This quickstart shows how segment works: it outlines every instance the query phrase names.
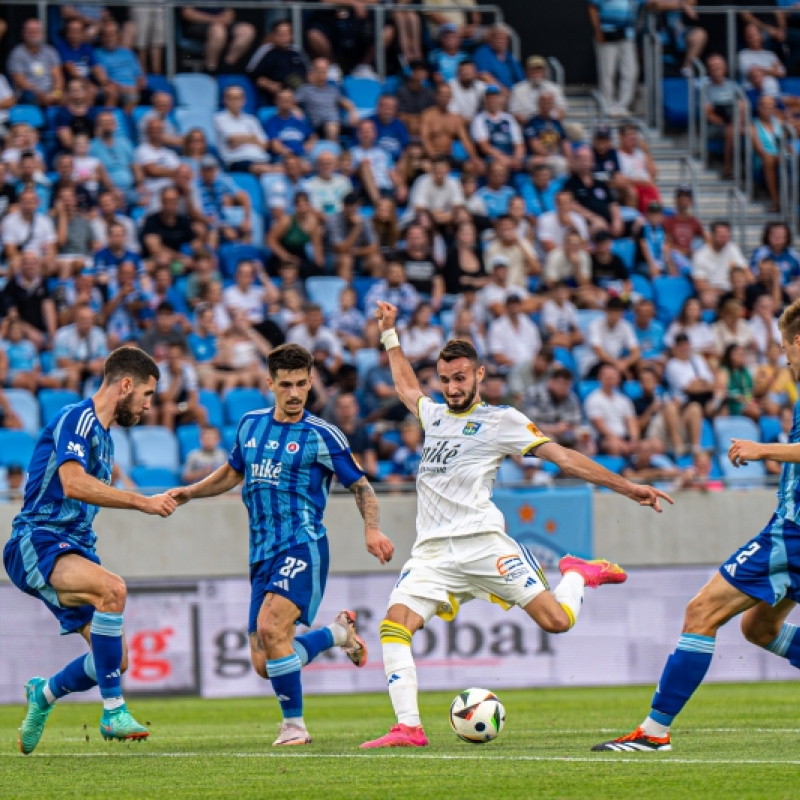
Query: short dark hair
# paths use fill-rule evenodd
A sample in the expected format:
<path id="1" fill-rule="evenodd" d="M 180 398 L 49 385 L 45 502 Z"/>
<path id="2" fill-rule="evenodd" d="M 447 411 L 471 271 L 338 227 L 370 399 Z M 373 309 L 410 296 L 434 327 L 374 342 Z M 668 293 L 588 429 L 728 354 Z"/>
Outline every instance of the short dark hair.
<path id="1" fill-rule="evenodd" d="M 442 360 L 448 363 L 461 358 L 467 358 L 477 367 L 480 363 L 477 351 L 472 343 L 465 340 L 455 339 L 447 342 L 438 355 L 438 359 Z"/>
<path id="2" fill-rule="evenodd" d="M 175 310 L 173 305 L 168 301 L 163 301 L 156 307 L 156 314 L 172 314 Z"/>
<path id="3" fill-rule="evenodd" d="M 550 376 L 551 379 L 573 380 L 573 374 L 568 368 L 564 367 L 559 367 L 554 369 Z"/>
<path id="4" fill-rule="evenodd" d="M 289 343 L 280 346 L 271 351 L 267 358 L 269 372 L 271 377 L 275 378 L 279 370 L 305 370 L 310 373 L 313 363 L 313 357 L 306 349 L 297 344 Z"/>
<path id="5" fill-rule="evenodd" d="M 606 304 L 606 311 L 623 311 L 626 309 L 626 305 L 625 301 L 621 298 L 617 296 L 613 296 L 609 298 Z"/>
<path id="6" fill-rule="evenodd" d="M 276 21 L 270 26 L 270 31 L 274 33 L 277 29 L 283 25 L 287 25 L 291 28 L 291 24 L 290 20 L 284 18 Z"/>
<path id="7" fill-rule="evenodd" d="M 730 223 L 724 220 L 716 220 L 711 223 L 710 229 L 713 234 L 718 228 L 723 227 L 729 229 L 731 228 Z"/>
<path id="8" fill-rule="evenodd" d="M 116 383 L 126 377 L 131 377 L 136 384 L 144 383 L 151 377 L 160 380 L 160 371 L 154 360 L 146 353 L 137 347 L 129 346 L 123 346 L 113 351 L 107 358 L 104 365 L 104 382 L 108 384 Z"/>

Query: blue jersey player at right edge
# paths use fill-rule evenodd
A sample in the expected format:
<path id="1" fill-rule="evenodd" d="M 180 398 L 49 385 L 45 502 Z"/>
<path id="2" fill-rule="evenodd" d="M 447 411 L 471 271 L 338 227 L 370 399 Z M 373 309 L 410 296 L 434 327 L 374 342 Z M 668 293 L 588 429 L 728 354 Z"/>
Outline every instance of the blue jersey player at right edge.
<path id="1" fill-rule="evenodd" d="M 242 496 L 249 516 L 251 597 L 248 629 L 253 667 L 262 678 L 269 679 L 282 709 L 283 721 L 274 746 L 303 745 L 311 741 L 303 719 L 301 669 L 321 652 L 335 646 L 342 647 L 356 667 L 366 664 L 366 647 L 356 631 L 354 613 L 342 610 L 332 625 L 295 637 L 296 624 L 312 625 L 325 588 L 329 560 L 327 539 L 322 519 L 333 474 L 353 494 L 364 521 L 367 550 L 383 564 L 391 559 L 394 545 L 380 532 L 377 499 L 364 473 L 355 460 L 343 434 L 337 428 L 304 410 L 312 382 L 312 355 L 296 344 L 285 344 L 272 351 L 268 357 L 268 383 L 275 396 L 275 406 L 245 414 L 241 421 L 228 463 L 197 484 L 168 491 L 179 505 L 196 498 L 217 496 L 244 482 Z"/>
<path id="2" fill-rule="evenodd" d="M 147 497 L 110 487 L 113 464 L 113 444 L 109 430 L 112 423 L 131 428 L 149 407 L 160 371 L 149 355 L 134 347 L 121 347 L 106 358 L 102 385 L 92 397 L 61 409 L 40 434 L 30 462 L 23 506 L 13 522 L 11 535 L 3 554 L 5 568 L 12 582 L 25 593 L 42 600 L 59 622 L 62 634 L 78 633 L 86 640 L 92 652 L 76 659 L 48 680 L 36 677 L 26 683 L 27 713 L 20 730 L 19 747 L 23 754 L 30 754 L 38 744 L 54 702 L 67 693 L 86 691 L 98 684 L 103 701 L 100 731 L 105 739 L 144 739 L 149 732 L 128 713 L 121 690 L 121 676 L 127 662 L 123 632 L 123 613 L 127 592 L 123 580 L 99 565 L 92 523 L 100 507 L 136 510 L 167 518 L 177 507 L 174 499 L 165 494 Z"/>
<path id="3" fill-rule="evenodd" d="M 642 724 L 629 734 L 594 746 L 595 751 L 653 752 L 671 750 L 670 729 L 673 721 L 701 683 L 711 663 L 717 630 L 735 616 L 742 614 L 741 628 L 746 640 L 789 661 L 794 666 L 800 669 L 800 628 L 785 621 L 800 599 L 800 406 L 796 407 L 788 444 L 769 444 L 733 439 L 727 456 L 735 467 L 754 461 L 769 459 L 783 463 L 776 510 L 763 530 L 729 558 L 687 606 L 682 633 L 675 650 L 668 658 L 652 701 L 651 711 Z M 796 300 L 784 312 L 779 321 L 782 343 L 794 381 L 800 381 L 800 300 Z"/>

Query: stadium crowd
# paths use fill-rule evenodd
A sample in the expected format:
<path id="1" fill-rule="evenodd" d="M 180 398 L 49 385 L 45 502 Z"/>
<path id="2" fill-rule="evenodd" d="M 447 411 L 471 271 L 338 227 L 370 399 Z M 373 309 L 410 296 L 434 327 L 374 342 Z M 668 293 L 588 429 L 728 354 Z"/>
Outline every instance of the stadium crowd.
<path id="1" fill-rule="evenodd" d="M 163 374 L 145 427 L 116 437 L 123 479 L 145 487 L 198 479 L 221 464 L 241 413 L 269 402 L 264 356 L 279 343 L 297 342 L 312 352 L 316 364 L 310 410 L 341 427 L 371 478 L 400 483 L 413 480 L 421 454 L 421 433 L 397 400 L 373 315 L 377 298 L 400 308 L 401 342 L 427 391 L 437 396 L 436 354 L 448 337 L 470 338 L 486 363 L 485 402 L 513 404 L 535 420 L 548 436 L 638 480 L 712 486 L 719 473 L 711 422 L 726 416 L 754 420 L 768 438 L 786 437 L 798 392 L 783 362 L 776 317 L 787 300 L 800 294 L 800 262 L 786 224 L 769 224 L 760 247 L 747 255 L 732 241 L 729 223 L 697 219 L 688 185 L 666 198 L 659 190 L 657 169 L 636 123 L 586 130 L 570 118 L 569 101 L 538 54 L 517 62 L 505 26 L 482 26 L 480 15 L 396 12 L 387 30 L 404 68 L 381 85 L 372 71 L 363 25 L 348 40 L 322 11 L 309 23 L 304 50 L 294 47 L 290 22 L 278 18 L 258 47 L 256 28 L 228 11 L 184 9 L 184 34 L 205 40 L 205 73 L 158 76 L 164 60 L 158 8 L 140 9 L 122 25 L 99 7 L 65 6 L 63 24 L 48 44 L 38 19 L 26 20 L 0 77 L 0 387 L 0 461 L 6 467 L 3 486 L 18 491 L 24 479 L 26 441 L 58 406 L 97 387 L 106 353 L 124 343 L 136 343 L 158 360 Z M 554 479 L 535 458 L 503 464 L 500 479 L 547 483 Z M 775 109 L 759 98 L 766 125 Z"/>

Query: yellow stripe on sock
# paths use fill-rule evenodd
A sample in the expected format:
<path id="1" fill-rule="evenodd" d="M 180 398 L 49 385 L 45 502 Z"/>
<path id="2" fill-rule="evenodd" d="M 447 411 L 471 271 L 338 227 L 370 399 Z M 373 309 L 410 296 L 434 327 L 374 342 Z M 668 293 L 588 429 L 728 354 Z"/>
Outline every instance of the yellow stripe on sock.
<path id="1" fill-rule="evenodd" d="M 576 621 L 576 617 L 573 611 L 568 605 L 564 603 L 559 603 L 567 615 L 569 619 L 570 625 L 569 627 L 571 628 L 575 625 Z"/>
<path id="2" fill-rule="evenodd" d="M 412 642 L 412 633 L 403 625 L 386 620 L 384 620 L 379 627 L 380 638 L 381 644 L 392 643 L 404 644 L 410 647 Z"/>

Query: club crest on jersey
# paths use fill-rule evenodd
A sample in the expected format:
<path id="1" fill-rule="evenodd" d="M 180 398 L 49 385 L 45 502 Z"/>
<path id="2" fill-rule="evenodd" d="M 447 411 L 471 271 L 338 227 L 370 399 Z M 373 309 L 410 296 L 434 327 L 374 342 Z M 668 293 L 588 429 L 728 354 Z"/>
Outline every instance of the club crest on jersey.
<path id="1" fill-rule="evenodd" d="M 469 436 L 474 435 L 478 432 L 481 427 L 481 423 L 471 422 L 467 422 L 462 430 L 462 433 Z"/>
<path id="2" fill-rule="evenodd" d="M 286 452 L 290 454 L 296 454 L 300 448 L 298 442 L 289 442 L 286 447 Z"/>
<path id="3" fill-rule="evenodd" d="M 76 455 L 80 458 L 84 458 L 85 454 L 84 447 L 79 443 L 73 442 L 69 442 L 67 447 L 67 451 Z"/>

